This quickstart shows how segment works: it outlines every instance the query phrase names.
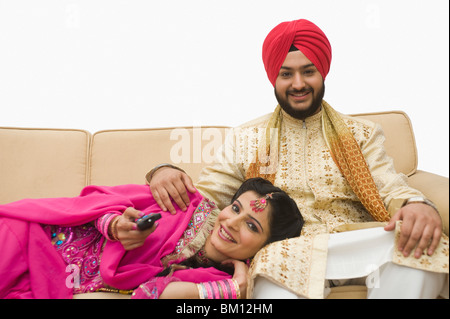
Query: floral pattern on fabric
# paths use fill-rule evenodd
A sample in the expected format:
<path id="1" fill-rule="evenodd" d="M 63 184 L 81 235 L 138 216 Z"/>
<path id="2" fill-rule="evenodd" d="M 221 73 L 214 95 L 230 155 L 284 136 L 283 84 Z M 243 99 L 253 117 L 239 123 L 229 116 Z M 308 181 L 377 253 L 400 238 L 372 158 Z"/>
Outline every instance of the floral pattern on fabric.
<path id="1" fill-rule="evenodd" d="M 400 230 L 402 222 L 398 221 L 396 224 L 395 235 L 395 249 L 393 255 L 393 262 L 401 265 L 433 272 L 444 273 L 449 273 L 449 237 L 443 234 L 439 243 L 435 251 L 432 256 L 427 255 L 425 250 L 420 258 L 415 258 L 412 252 L 408 257 L 404 257 L 402 253 L 398 249 L 398 242 L 401 232 Z"/>
<path id="2" fill-rule="evenodd" d="M 254 258 L 249 271 L 252 279 L 254 279 L 257 275 L 265 277 L 272 281 L 282 284 L 286 288 L 296 294 L 308 298 L 323 298 L 324 288 L 324 280 L 326 269 L 326 262 L 327 244 L 328 234 L 322 234 L 314 238 L 308 237 L 293 238 L 275 242 L 261 249 Z M 247 294 L 251 299 L 253 287 L 253 280 L 250 279 Z"/>
<path id="3" fill-rule="evenodd" d="M 348 182 L 334 161 L 324 136 L 321 111 L 303 121 L 291 117 L 283 112 L 283 117 L 278 148 L 278 168 L 275 175 L 275 184 L 287 192 L 296 202 L 305 220 L 300 239 L 293 239 L 288 242 L 295 243 L 298 254 L 279 255 L 285 250 L 275 251 L 280 247 L 271 245 L 266 248 L 266 253 L 255 259 L 255 267 L 249 270 L 253 278 L 259 275 L 281 283 L 296 294 L 311 297 L 311 281 L 298 278 L 298 273 L 309 273 L 313 271 L 312 260 L 307 256 L 315 250 L 308 238 L 313 238 L 321 234 L 332 233 L 334 229 L 343 225 L 373 222 L 374 218 L 370 215 L 361 203 Z M 422 195 L 418 191 L 408 187 L 405 175 L 396 173 L 392 161 L 386 154 L 383 147 L 384 137 L 380 126 L 368 121 L 343 115 L 343 120 L 347 125 L 360 146 L 382 198 L 387 206 L 396 198 L 406 198 Z M 212 173 L 210 177 L 215 183 L 230 184 L 234 182 L 229 176 L 238 172 L 246 173 L 251 168 L 261 140 L 264 136 L 269 117 L 265 117 L 261 120 L 235 129 L 235 145 L 226 145 L 223 152 L 233 154 L 238 165 L 219 163 L 206 173 Z M 214 186 L 201 179 L 202 185 L 195 185 L 203 189 L 210 187 L 209 193 L 216 193 Z M 227 172 L 226 179 L 217 174 L 223 171 Z M 283 266 L 279 260 L 291 259 L 285 262 L 288 267 Z M 274 271 L 270 268 L 283 269 L 283 273 Z M 326 264 L 326 254 L 324 254 L 322 264 Z M 307 253 L 300 257 L 299 253 Z M 321 293 L 314 293 L 318 297 Z"/>

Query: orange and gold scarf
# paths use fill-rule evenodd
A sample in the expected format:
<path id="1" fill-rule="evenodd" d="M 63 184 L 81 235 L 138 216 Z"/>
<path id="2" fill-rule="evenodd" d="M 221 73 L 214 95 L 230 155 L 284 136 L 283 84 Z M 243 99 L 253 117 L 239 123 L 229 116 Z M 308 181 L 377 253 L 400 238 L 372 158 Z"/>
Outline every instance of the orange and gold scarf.
<path id="1" fill-rule="evenodd" d="M 322 119 L 324 135 L 331 152 L 333 159 L 357 196 L 366 209 L 376 221 L 388 221 L 390 217 L 384 205 L 367 164 L 358 143 L 340 115 L 327 102 L 322 101 Z M 266 159 L 270 159 L 270 142 L 275 143 L 274 138 L 279 143 L 281 128 L 281 107 L 277 106 L 267 125 L 265 135 L 265 140 L 261 141 L 266 149 Z M 276 161 L 260 161 L 258 150 L 256 153 L 256 160 L 251 163 L 249 168 L 246 173 L 246 178 L 257 177 L 262 177 L 274 183 L 276 171 L 274 168 Z"/>

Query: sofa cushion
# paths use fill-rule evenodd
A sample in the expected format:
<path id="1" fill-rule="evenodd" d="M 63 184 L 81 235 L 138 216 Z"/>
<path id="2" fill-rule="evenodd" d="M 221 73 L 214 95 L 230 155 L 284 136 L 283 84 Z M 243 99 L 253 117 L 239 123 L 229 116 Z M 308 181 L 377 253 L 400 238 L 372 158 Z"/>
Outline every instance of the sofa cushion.
<path id="1" fill-rule="evenodd" d="M 388 112 L 369 113 L 353 114 L 352 116 L 363 118 L 377 123 L 382 126 L 386 138 L 385 147 L 387 154 L 393 158 L 396 170 L 408 176 L 410 176 L 416 172 L 418 160 L 417 159 L 417 150 L 411 122 L 407 114 L 401 111 L 386 111 Z"/>
<path id="2" fill-rule="evenodd" d="M 0 188 L 0 203 L 6 203 L 25 198 L 77 196 L 86 183 L 88 154 L 90 139 L 90 133 L 82 130 L 55 129 L 7 128 L 1 127 L 0 132 L 0 173 L 1 179 Z"/>
<path id="3" fill-rule="evenodd" d="M 112 185 L 132 183 L 145 183 L 145 175 L 153 167 L 162 163 L 171 163 L 185 170 L 195 181 L 198 177 L 202 168 L 213 161 L 213 157 L 217 150 L 223 143 L 226 132 L 226 127 L 177 127 L 175 128 L 139 129 L 131 130 L 113 130 L 99 131 L 93 135 L 91 155 L 91 174 L 89 183 L 96 185 Z"/>
<path id="4" fill-rule="evenodd" d="M 110 185 L 132 183 L 145 183 L 145 174 L 156 165 L 163 163 L 171 163 L 186 170 L 191 177 L 196 180 L 204 166 L 212 162 L 213 155 L 223 142 L 227 132 L 227 127 L 219 126 L 215 127 L 174 127 L 170 128 L 105 130 L 93 134 L 91 149 L 91 168 L 88 183 L 98 185 Z M 385 147 L 387 152 L 394 160 L 396 170 L 410 176 L 415 172 L 417 167 L 417 152 L 411 123 L 407 115 L 400 111 L 391 111 L 387 112 L 354 114 L 353 116 L 359 117 L 379 123 L 382 127 L 386 137 Z"/>

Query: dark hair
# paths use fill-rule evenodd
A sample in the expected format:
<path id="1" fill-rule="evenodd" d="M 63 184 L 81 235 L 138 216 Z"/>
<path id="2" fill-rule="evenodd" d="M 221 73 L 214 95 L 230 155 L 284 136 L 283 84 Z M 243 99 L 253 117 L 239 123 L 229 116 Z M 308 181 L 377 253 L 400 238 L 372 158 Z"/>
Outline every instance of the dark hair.
<path id="1" fill-rule="evenodd" d="M 298 48 L 293 45 L 295 44 L 292 44 L 289 50 L 289 52 L 293 52 L 298 51 L 300 50 Z"/>
<path id="2" fill-rule="evenodd" d="M 246 180 L 241 186 L 232 198 L 232 203 L 242 194 L 248 191 L 254 191 L 263 198 L 266 194 L 272 193 L 272 196 L 268 200 L 271 210 L 269 217 L 270 235 L 266 243 L 266 244 L 285 239 L 300 236 L 304 221 L 303 217 L 295 202 L 286 192 L 275 186 L 269 181 L 259 177 Z"/>

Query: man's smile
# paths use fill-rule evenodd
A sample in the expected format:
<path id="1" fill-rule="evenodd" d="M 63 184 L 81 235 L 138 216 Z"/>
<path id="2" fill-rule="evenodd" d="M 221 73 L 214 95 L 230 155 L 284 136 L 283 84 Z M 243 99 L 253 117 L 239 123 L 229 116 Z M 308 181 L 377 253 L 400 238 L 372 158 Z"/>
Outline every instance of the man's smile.
<path id="1" fill-rule="evenodd" d="M 310 95 L 311 91 L 309 89 L 308 91 L 298 92 L 289 92 L 288 95 L 289 96 L 296 102 L 300 102 L 306 100 Z"/>

